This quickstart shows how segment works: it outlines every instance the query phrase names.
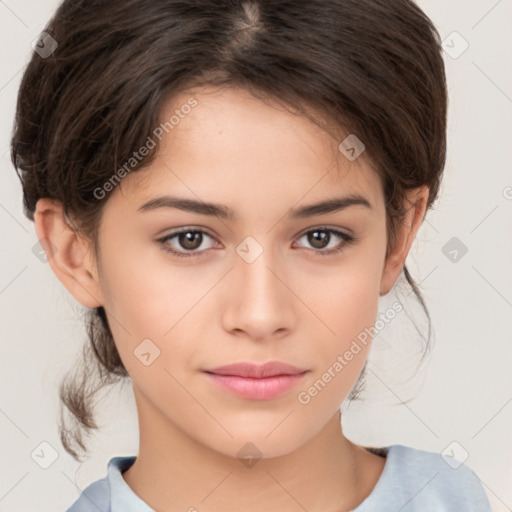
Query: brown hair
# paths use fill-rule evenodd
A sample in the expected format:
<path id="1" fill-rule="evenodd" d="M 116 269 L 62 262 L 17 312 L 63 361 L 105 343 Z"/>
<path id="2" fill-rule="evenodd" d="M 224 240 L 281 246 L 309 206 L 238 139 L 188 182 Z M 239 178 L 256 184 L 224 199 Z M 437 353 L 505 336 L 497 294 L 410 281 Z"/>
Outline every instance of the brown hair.
<path id="1" fill-rule="evenodd" d="M 47 197 L 59 200 L 80 231 L 96 243 L 103 204 L 94 193 L 142 146 L 160 121 L 163 105 L 170 97 L 195 85 L 240 86 L 263 98 L 274 98 L 308 116 L 315 112 L 318 125 L 321 118 L 361 139 L 378 175 L 382 178 L 387 210 L 388 250 L 392 245 L 398 223 L 403 219 L 405 190 L 423 185 L 429 187 L 428 209 L 437 197 L 445 161 L 447 96 L 445 73 L 439 35 L 433 23 L 412 0 L 219 0 L 214 2 L 206 0 L 64 0 L 44 30 L 59 44 L 45 59 L 35 51 L 24 73 L 18 97 L 11 156 L 23 186 L 25 215 L 32 220 L 38 198 Z M 89 345 L 84 345 L 81 371 L 67 376 L 60 385 L 61 411 L 63 403 L 76 421 L 73 429 L 67 429 L 62 416 L 59 431 L 65 449 L 79 461 L 78 449 L 86 451 L 83 434 L 97 428 L 93 413 L 95 395 L 103 387 L 128 375 L 118 354 L 103 307 L 87 310 Z M 403 273 L 429 319 L 425 350 L 430 346 L 430 316 L 418 287 L 404 265 Z M 156 152 L 152 150 L 136 168 L 137 172 L 151 163 Z"/>

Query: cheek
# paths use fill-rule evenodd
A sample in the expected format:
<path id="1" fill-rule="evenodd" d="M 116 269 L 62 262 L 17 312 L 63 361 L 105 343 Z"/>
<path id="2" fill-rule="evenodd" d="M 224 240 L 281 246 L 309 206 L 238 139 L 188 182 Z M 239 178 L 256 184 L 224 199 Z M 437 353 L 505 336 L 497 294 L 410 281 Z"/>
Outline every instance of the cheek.
<path id="1" fill-rule="evenodd" d="M 370 328 L 374 326 L 378 314 L 380 281 L 382 265 L 380 256 L 384 257 L 385 241 L 382 237 L 367 240 L 346 254 L 337 266 L 324 270 L 325 274 L 310 276 L 303 282 L 302 291 L 306 302 L 313 305 L 312 310 L 316 312 L 321 321 L 319 325 L 315 348 L 318 359 L 318 363 L 310 383 L 321 379 L 319 390 L 324 383 L 329 383 L 322 399 L 331 401 L 335 407 L 339 406 L 338 401 L 343 399 L 355 383 L 366 361 L 372 340 Z"/>
<path id="2" fill-rule="evenodd" d="M 102 281 L 107 309 L 130 331 L 134 331 L 147 336 L 161 337 L 186 314 L 188 308 L 202 296 L 208 288 L 208 282 L 196 272 L 171 262 L 163 251 L 153 242 L 148 250 L 148 242 L 127 244 L 122 240 L 117 244 L 113 242 L 106 248 L 102 266 L 104 275 Z"/>
<path id="3" fill-rule="evenodd" d="M 351 272 L 330 280 L 325 285 L 322 293 L 317 296 L 316 300 L 322 315 L 322 320 L 330 329 L 322 329 L 326 334 L 318 342 L 319 351 L 323 352 L 323 367 L 318 369 L 321 373 L 332 366 L 339 356 L 343 356 L 343 379 L 337 379 L 345 381 L 350 388 L 363 367 L 370 346 L 371 340 L 367 333 L 369 328 L 374 325 L 378 311 L 379 298 L 377 285 L 370 269 L 361 266 L 357 269 L 353 268 Z"/>
<path id="4" fill-rule="evenodd" d="M 368 278 L 361 280 L 362 275 L 355 273 L 332 280 L 318 299 L 322 301 L 323 320 L 335 334 L 322 327 L 323 336 L 317 336 L 314 353 L 315 369 L 298 392 L 296 399 L 305 412 L 325 421 L 340 407 L 361 374 L 371 346 L 371 337 L 368 328 L 374 325 L 378 309 L 378 295 L 374 281 Z"/>
<path id="5" fill-rule="evenodd" d="M 350 273 L 329 279 L 322 287 L 321 293 L 317 293 L 314 299 L 319 305 L 323 315 L 330 320 L 330 324 L 336 333 L 340 334 L 358 326 L 364 327 L 368 321 L 374 322 L 378 303 L 378 288 L 367 269 L 352 269 Z"/>
<path id="6" fill-rule="evenodd" d="M 352 252 L 335 267 L 324 269 L 322 274 L 317 273 L 304 281 L 302 292 L 309 302 L 315 305 L 312 309 L 316 312 L 327 328 L 323 329 L 326 333 L 336 337 L 341 344 L 348 342 L 366 328 L 374 324 L 378 312 L 381 269 L 380 259 L 374 257 L 376 251 L 361 247 Z"/>
<path id="7" fill-rule="evenodd" d="M 180 266 L 171 262 L 165 253 L 159 248 L 148 250 L 147 244 L 138 248 L 136 244 L 128 245 L 112 239 L 112 243 L 105 247 L 102 263 L 102 286 L 109 323 L 121 358 L 126 368 L 139 368 L 141 362 L 135 358 L 143 346 L 147 346 L 150 352 L 160 353 L 155 362 L 171 367 L 178 361 L 181 367 L 188 367 L 188 360 L 193 356 L 193 340 L 202 339 L 197 317 L 203 310 L 205 297 L 219 279 L 219 274 L 206 268 L 202 271 L 192 267 Z M 167 353 L 172 346 L 172 357 Z"/>

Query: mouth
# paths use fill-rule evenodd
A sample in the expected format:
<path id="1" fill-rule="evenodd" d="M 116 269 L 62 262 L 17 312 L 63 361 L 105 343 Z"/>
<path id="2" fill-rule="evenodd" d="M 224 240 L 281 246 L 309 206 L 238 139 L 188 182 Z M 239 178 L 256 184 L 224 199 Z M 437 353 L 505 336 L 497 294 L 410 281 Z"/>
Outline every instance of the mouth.
<path id="1" fill-rule="evenodd" d="M 221 388 L 243 398 L 257 400 L 268 400 L 281 395 L 301 381 L 310 370 L 300 368 L 281 362 L 270 362 L 263 365 L 258 365 L 248 362 L 244 362 L 208 369 L 203 371 L 210 380 Z"/>

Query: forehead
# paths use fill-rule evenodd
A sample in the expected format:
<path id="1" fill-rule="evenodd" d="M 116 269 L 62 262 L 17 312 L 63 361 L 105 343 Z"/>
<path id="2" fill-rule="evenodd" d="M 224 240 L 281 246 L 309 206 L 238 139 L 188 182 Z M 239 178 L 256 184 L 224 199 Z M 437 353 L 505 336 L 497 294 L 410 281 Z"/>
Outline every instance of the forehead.
<path id="1" fill-rule="evenodd" d="M 156 143 L 156 156 L 150 166 L 125 177 L 120 188 L 123 196 L 143 199 L 166 190 L 181 190 L 202 197 L 209 196 L 226 197 L 226 201 L 236 193 L 240 195 L 261 194 L 279 189 L 288 197 L 295 200 L 307 194 L 311 200 L 315 195 L 336 192 L 364 192 L 372 203 L 378 203 L 382 194 L 381 181 L 364 152 L 356 160 L 350 161 L 338 146 L 348 134 L 341 129 L 326 131 L 301 114 L 289 111 L 283 104 L 271 99 L 262 100 L 241 89 L 202 87 L 179 94 L 166 103 L 161 113 L 160 137 L 152 136 Z"/>

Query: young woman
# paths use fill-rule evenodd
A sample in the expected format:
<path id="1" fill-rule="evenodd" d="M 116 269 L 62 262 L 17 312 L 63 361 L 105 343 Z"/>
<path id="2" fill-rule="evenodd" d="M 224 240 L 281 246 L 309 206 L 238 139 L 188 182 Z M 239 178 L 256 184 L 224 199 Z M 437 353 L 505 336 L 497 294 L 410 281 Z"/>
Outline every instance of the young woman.
<path id="1" fill-rule="evenodd" d="M 355 445 L 342 433 L 340 405 L 360 390 L 371 342 L 380 297 L 388 294 L 402 273 L 422 303 L 421 296 L 404 262 L 427 211 L 437 197 L 445 159 L 446 85 L 439 35 L 427 16 L 410 0 L 263 1 L 65 0 L 46 28 L 21 81 L 11 155 L 22 181 L 26 213 L 32 221 L 53 271 L 74 298 L 89 310 L 88 328 L 90 345 L 84 355 L 84 372 L 62 384 L 61 399 L 75 420 L 75 429 L 61 424 L 62 445 L 77 459 L 86 449 L 82 435 L 95 427 L 92 404 L 97 390 L 121 377 L 131 379 L 138 411 L 140 443 L 138 455 L 111 458 L 105 478 L 88 485 L 68 511 L 298 511 L 490 511 L 488 500 L 476 475 L 463 465 L 454 470 L 437 454 L 399 445 L 376 448 Z"/>

